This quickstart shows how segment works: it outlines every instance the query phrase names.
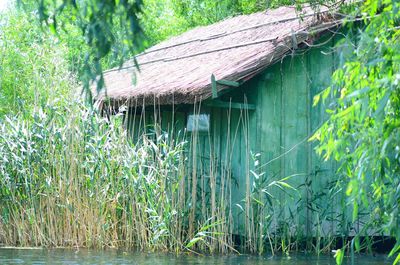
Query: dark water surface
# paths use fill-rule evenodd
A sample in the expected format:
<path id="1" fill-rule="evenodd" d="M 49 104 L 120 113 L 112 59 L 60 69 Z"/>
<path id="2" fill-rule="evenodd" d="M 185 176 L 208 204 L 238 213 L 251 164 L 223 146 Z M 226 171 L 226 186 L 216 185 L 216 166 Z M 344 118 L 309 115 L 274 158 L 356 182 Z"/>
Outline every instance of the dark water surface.
<path id="1" fill-rule="evenodd" d="M 80 251 L 61 249 L 52 250 L 36 249 L 10 249 L 0 248 L 0 265 L 19 264 L 28 264 L 33 265 L 46 264 L 87 265 L 95 265 L 134 264 L 155 265 L 186 264 L 190 265 L 221 264 L 248 265 L 252 264 L 259 265 L 326 265 L 334 265 L 336 260 L 331 256 L 322 256 L 294 255 L 289 257 L 250 256 L 246 255 L 212 256 L 177 255 L 165 254 L 152 254 L 133 252 L 127 252 L 107 250 L 103 251 L 79 250 Z M 362 255 L 355 258 L 355 264 L 365 265 L 392 264 L 384 255 L 372 256 Z M 343 264 L 351 264 L 348 258 Z"/>

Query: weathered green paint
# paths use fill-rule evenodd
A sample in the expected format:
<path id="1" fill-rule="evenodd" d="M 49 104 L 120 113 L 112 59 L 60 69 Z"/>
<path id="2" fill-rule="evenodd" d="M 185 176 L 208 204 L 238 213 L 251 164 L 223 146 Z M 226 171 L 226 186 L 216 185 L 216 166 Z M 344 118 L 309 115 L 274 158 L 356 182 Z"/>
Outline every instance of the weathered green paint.
<path id="1" fill-rule="evenodd" d="M 174 137 L 184 134 L 187 115 L 191 113 L 208 112 L 211 118 L 209 133 L 186 133 L 186 137 L 191 143 L 188 153 L 190 172 L 197 171 L 196 176 L 201 187 L 196 197 L 210 200 L 209 186 L 214 175 L 218 194 L 231 192 L 231 210 L 236 234 L 245 234 L 244 227 L 247 219 L 238 205 L 245 206 L 246 190 L 252 189 L 253 176 L 249 172 L 255 168 L 251 158 L 252 154 L 260 154 L 260 166 L 256 169 L 265 173 L 269 181 L 278 180 L 289 177 L 288 183 L 298 191 L 289 190 L 282 191 L 277 188 L 270 190 L 274 197 L 279 198 L 280 203 L 274 206 L 274 214 L 270 224 L 271 231 L 285 226 L 294 234 L 302 237 L 319 236 L 325 237 L 349 234 L 348 222 L 349 218 L 341 209 L 346 209 L 344 192 L 339 192 L 333 195 L 327 191 L 334 188 L 336 179 L 335 172 L 336 166 L 333 161 L 324 161 L 314 153 L 315 144 L 307 140 L 327 117 L 325 111 L 326 105 L 313 106 L 313 97 L 329 85 L 331 76 L 336 67 L 342 63 L 343 51 L 335 52 L 332 48 L 337 40 L 330 35 L 321 39 L 320 43 L 327 43 L 321 47 L 297 51 L 250 80 L 222 95 L 217 95 L 215 76 L 212 83 L 213 98 L 218 96 L 218 100 L 209 100 L 191 107 L 173 110 L 168 107 L 161 107 L 161 111 L 149 108 L 145 111 L 140 111 L 146 115 L 130 115 L 128 123 L 140 127 L 134 131 L 132 125 L 128 128 L 136 138 L 149 123 L 159 122 L 162 130 L 173 133 Z M 210 211 L 209 205 L 197 205 L 199 214 Z M 193 158 L 193 148 L 196 148 L 197 157 Z M 217 201 L 215 207 L 225 207 Z M 235 108 L 227 108 L 229 104 L 235 104 Z"/>
<path id="2" fill-rule="evenodd" d="M 217 82 L 217 84 L 225 85 L 226 86 L 239 87 L 240 85 L 240 83 L 238 82 L 228 80 L 222 79 L 220 80 L 215 81 Z"/>
<path id="3" fill-rule="evenodd" d="M 234 102 L 227 102 L 216 99 L 214 100 L 207 100 L 202 104 L 209 107 L 223 108 L 232 109 L 254 110 L 256 109 L 256 104 L 250 104 Z"/>

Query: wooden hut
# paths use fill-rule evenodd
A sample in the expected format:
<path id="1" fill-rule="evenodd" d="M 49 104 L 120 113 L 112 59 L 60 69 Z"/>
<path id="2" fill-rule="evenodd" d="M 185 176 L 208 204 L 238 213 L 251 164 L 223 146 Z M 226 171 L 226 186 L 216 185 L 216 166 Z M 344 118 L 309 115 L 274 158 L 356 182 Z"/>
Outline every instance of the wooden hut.
<path id="1" fill-rule="evenodd" d="M 257 234 L 256 227 L 248 225 L 249 215 L 255 215 L 256 208 L 248 206 L 257 199 L 251 194 L 265 192 L 263 203 L 268 203 L 270 197 L 276 200 L 268 217 L 266 213 L 260 222 L 267 222 L 270 227 L 289 230 L 291 235 L 328 237 L 349 234 L 352 228 L 345 212 L 343 191 L 334 192 L 336 180 L 334 162 L 323 162 L 314 152 L 314 144 L 307 140 L 326 118 L 325 107 L 321 105 L 313 106 L 313 98 L 330 84 L 331 75 L 343 57 L 343 50 L 335 48 L 336 43 L 341 37 L 336 34 L 340 29 L 340 21 L 327 10 L 316 11 L 306 6 L 300 12 L 291 7 L 283 7 L 273 10 L 230 18 L 212 25 L 196 28 L 152 47 L 136 57 L 140 70 L 139 72 L 131 60 L 122 67 L 104 72 L 106 91 L 97 95 L 96 99 L 104 109 L 125 110 L 125 124 L 134 138 L 157 124 L 159 130 L 174 134 L 183 133 L 189 141 L 187 177 L 202 188 L 191 194 L 191 200 L 205 196 L 210 198 L 207 205 L 197 205 L 198 215 L 222 211 L 219 197 L 211 192 L 213 186 L 221 187 L 216 193 L 226 192 L 229 221 L 235 224 L 230 232 L 234 234 Z M 277 188 L 270 191 L 256 189 L 269 186 Z M 257 183 L 261 175 L 268 186 Z"/>

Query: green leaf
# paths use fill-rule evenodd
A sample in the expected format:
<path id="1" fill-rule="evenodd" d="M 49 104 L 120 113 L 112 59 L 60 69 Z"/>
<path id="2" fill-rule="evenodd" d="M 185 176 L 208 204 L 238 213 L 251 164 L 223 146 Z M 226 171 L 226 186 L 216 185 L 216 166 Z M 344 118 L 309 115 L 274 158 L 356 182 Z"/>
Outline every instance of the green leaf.
<path id="1" fill-rule="evenodd" d="M 394 262 L 393 261 L 393 265 L 395 265 L 399 263 L 400 261 L 400 253 L 399 253 L 396 258 Z"/>
<path id="2" fill-rule="evenodd" d="M 313 99 L 313 106 L 314 108 L 317 104 L 318 105 L 319 102 L 321 97 L 321 94 L 319 93 L 320 94 L 316 94 Z"/>
<path id="3" fill-rule="evenodd" d="M 190 241 L 186 246 L 186 248 L 190 248 L 199 241 L 203 241 L 203 238 L 201 237 L 194 237 L 194 238 L 190 240 Z"/>
<path id="4" fill-rule="evenodd" d="M 380 99 L 378 107 L 375 112 L 374 115 L 375 117 L 379 116 L 383 114 L 383 111 L 386 106 L 388 103 L 391 93 L 390 94 L 387 90 L 385 94 L 381 99 Z"/>
<path id="5" fill-rule="evenodd" d="M 49 26 L 50 31 L 52 34 L 56 34 L 57 32 L 56 28 L 56 24 L 55 23 L 51 23 Z"/>
<path id="6" fill-rule="evenodd" d="M 398 241 L 394 247 L 393 247 L 388 256 L 390 257 L 394 255 L 394 254 L 400 250 L 400 242 Z"/>
<path id="7" fill-rule="evenodd" d="M 252 200 L 256 202 L 258 204 L 262 206 L 264 206 L 264 204 L 259 200 L 253 197 L 252 196 Z"/>
<path id="8" fill-rule="evenodd" d="M 358 104 L 358 102 L 354 102 L 352 105 L 337 113 L 336 116 L 337 118 L 341 118 L 347 115 L 353 111 L 354 111 L 356 107 Z"/>
<path id="9" fill-rule="evenodd" d="M 360 245 L 360 241 L 359 236 L 356 236 L 354 239 L 355 246 L 356 252 L 359 252 L 361 249 Z"/>
<path id="10" fill-rule="evenodd" d="M 339 265 L 341 265 L 343 262 L 344 255 L 344 251 L 342 249 L 338 249 L 335 254 L 334 256 L 336 260 L 336 264 Z"/>
<path id="11" fill-rule="evenodd" d="M 322 99 L 325 100 L 327 99 L 330 94 L 331 88 L 329 87 L 327 88 L 323 91 L 321 92 L 322 94 Z"/>
<path id="12" fill-rule="evenodd" d="M 370 87 L 365 87 L 365 88 L 357 90 L 345 96 L 347 97 L 344 98 L 349 99 L 350 99 L 354 97 L 357 97 L 368 92 L 370 89 Z"/>
<path id="13" fill-rule="evenodd" d="M 235 204 L 240 210 L 244 212 L 244 211 L 243 207 L 239 204 Z"/>
<path id="14" fill-rule="evenodd" d="M 294 190 L 296 190 L 294 187 L 287 183 L 282 181 L 277 181 L 277 183 L 284 187 Z"/>
<path id="15" fill-rule="evenodd" d="M 353 214 L 352 216 L 353 222 L 356 221 L 358 214 L 358 204 L 355 200 L 353 207 Z"/>

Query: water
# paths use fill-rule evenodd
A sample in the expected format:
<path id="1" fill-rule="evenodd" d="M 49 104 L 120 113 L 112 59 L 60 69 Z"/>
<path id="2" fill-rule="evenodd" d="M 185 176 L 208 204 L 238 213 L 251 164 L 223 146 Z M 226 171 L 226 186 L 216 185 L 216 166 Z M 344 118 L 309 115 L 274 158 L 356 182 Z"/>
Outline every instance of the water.
<path id="1" fill-rule="evenodd" d="M 59 264 L 72 265 L 140 265 L 164 265 L 177 264 L 194 265 L 223 264 L 246 265 L 313 265 L 335 265 L 335 259 L 331 256 L 319 256 L 321 257 L 302 255 L 295 255 L 290 257 L 248 256 L 250 255 L 208 256 L 180 255 L 145 253 L 116 251 L 108 250 L 102 251 L 80 250 L 79 251 L 62 249 L 51 250 L 37 249 L 0 249 L 0 265 L 23 264 L 35 265 L 48 264 L 55 265 Z M 355 257 L 355 264 L 364 265 L 393 264 L 384 255 L 374 256 L 361 255 Z M 348 258 L 343 264 L 351 264 Z"/>

